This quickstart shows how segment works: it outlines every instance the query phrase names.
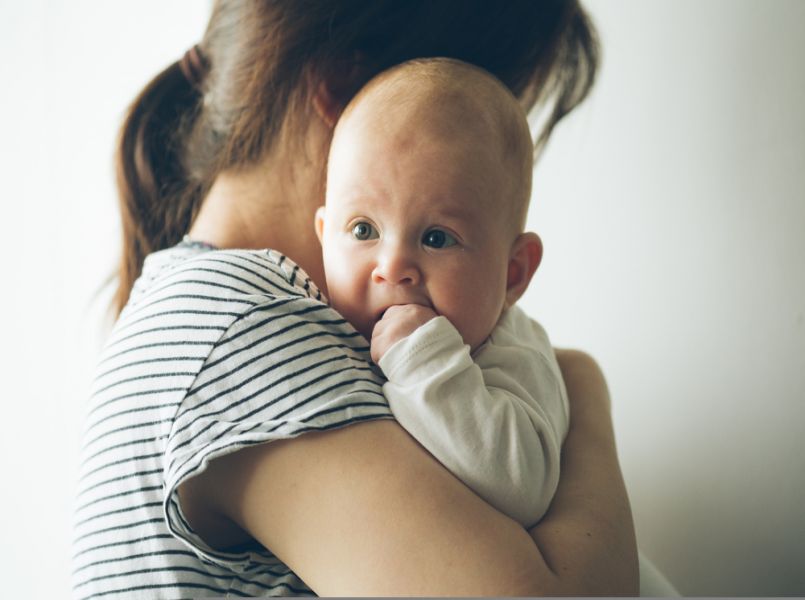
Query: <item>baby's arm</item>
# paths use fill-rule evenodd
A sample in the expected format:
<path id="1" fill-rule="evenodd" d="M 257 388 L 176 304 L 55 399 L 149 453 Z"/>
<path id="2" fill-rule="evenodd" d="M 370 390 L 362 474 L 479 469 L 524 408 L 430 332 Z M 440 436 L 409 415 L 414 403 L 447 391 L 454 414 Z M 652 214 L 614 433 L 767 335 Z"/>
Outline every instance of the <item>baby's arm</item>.
<path id="1" fill-rule="evenodd" d="M 414 438 L 467 485 L 494 507 L 526 526 L 535 524 L 546 511 L 555 491 L 559 474 L 559 452 L 567 427 L 567 401 L 558 367 L 547 363 L 538 348 L 549 347 L 541 329 L 517 309 L 505 317 L 493 334 L 491 342 L 479 350 L 474 361 L 457 330 L 444 318 L 423 307 L 410 305 L 390 308 L 376 327 L 372 340 L 372 355 L 389 380 L 384 389 L 395 416 Z"/>

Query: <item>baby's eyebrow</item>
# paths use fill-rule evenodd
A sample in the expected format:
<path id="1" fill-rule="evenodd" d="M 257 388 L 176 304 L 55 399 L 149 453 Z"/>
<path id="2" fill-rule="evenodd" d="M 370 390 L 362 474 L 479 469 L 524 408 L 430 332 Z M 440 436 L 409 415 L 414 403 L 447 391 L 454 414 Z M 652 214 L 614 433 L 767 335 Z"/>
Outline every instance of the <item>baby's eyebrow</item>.
<path id="1" fill-rule="evenodd" d="M 475 219 L 473 212 L 468 205 L 460 206 L 448 206 L 442 207 L 437 205 L 434 208 L 432 213 L 435 217 L 449 220 L 460 221 L 466 221 Z"/>
<path id="2" fill-rule="evenodd" d="M 433 210 L 434 214 L 441 216 L 452 218 L 465 218 L 467 215 L 466 210 L 458 207 L 448 206 L 441 206 L 437 204 L 433 206 Z"/>
<path id="3" fill-rule="evenodd" d="M 374 206 L 378 201 L 378 195 L 370 190 L 355 187 L 334 202 L 349 210 L 358 211 Z"/>

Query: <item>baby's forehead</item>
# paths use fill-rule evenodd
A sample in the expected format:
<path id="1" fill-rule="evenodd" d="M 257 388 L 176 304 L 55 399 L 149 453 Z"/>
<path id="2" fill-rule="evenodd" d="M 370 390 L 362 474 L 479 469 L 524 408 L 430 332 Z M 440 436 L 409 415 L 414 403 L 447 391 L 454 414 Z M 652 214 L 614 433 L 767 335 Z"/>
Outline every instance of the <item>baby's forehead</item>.
<path id="1" fill-rule="evenodd" d="M 377 76 L 362 89 L 345 110 L 336 128 L 333 150 L 337 152 L 338 137 L 377 136 L 384 147 L 396 152 L 433 139 L 444 145 L 479 153 L 489 158 L 489 163 L 502 165 L 510 198 L 498 198 L 498 202 L 511 202 L 517 221 L 523 221 L 530 195 L 533 143 L 525 114 L 514 95 L 496 78 L 478 67 L 450 59 L 419 59 L 393 68 Z"/>
<path id="2" fill-rule="evenodd" d="M 471 65 L 450 61 L 443 63 L 407 64 L 382 74 L 368 84 L 348 106 L 339 125 L 343 127 L 379 126 L 387 132 L 396 128 L 411 132 L 440 134 L 447 139 L 472 135 L 488 138 L 487 142 L 504 137 L 507 130 L 527 127 L 516 100 L 504 86 L 490 75 Z"/>

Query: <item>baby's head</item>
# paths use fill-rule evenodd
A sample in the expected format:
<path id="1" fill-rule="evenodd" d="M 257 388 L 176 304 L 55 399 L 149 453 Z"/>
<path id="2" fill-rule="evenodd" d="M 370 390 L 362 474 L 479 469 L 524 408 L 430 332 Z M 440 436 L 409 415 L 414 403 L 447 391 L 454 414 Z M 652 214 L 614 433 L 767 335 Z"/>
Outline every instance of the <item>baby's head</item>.
<path id="1" fill-rule="evenodd" d="M 399 65 L 373 78 L 347 106 L 335 129 L 329 157 L 325 205 L 317 214 L 316 227 L 322 243 L 328 295 L 333 306 L 367 338 L 387 308 L 396 304 L 421 304 L 448 318 L 474 350 L 487 338 L 505 307 L 513 304 L 524 292 L 541 259 L 542 245 L 535 233 L 523 233 L 531 187 L 533 144 L 525 114 L 513 95 L 495 78 L 479 68 L 450 59 L 420 59 Z"/>

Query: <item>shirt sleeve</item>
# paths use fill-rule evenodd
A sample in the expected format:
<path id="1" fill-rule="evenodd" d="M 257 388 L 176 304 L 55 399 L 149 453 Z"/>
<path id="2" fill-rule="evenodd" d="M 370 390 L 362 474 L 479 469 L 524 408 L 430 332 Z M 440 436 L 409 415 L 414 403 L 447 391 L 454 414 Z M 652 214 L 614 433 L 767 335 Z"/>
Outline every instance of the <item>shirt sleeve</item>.
<path id="1" fill-rule="evenodd" d="M 309 431 L 323 431 L 377 418 L 393 418 L 382 392 L 383 377 L 372 369 L 367 342 L 339 315 L 325 304 L 309 298 L 286 298 L 260 304 L 233 323 L 212 350 L 194 383 L 179 406 L 168 438 L 165 459 L 165 513 L 170 530 L 204 558 L 237 571 L 247 569 L 255 557 L 215 551 L 198 536 L 183 516 L 177 490 L 183 481 L 205 470 L 211 460 L 253 445 L 294 437 Z"/>
<path id="2" fill-rule="evenodd" d="M 555 358 L 543 330 L 518 309 L 510 309 L 503 317 L 490 338 L 473 357 L 458 332 L 445 317 L 437 317 L 391 347 L 379 362 L 388 379 L 383 389 L 397 420 L 433 455 L 488 503 L 525 526 L 533 525 L 544 515 L 555 492 L 559 476 L 560 448 L 568 426 L 567 397 Z"/>

